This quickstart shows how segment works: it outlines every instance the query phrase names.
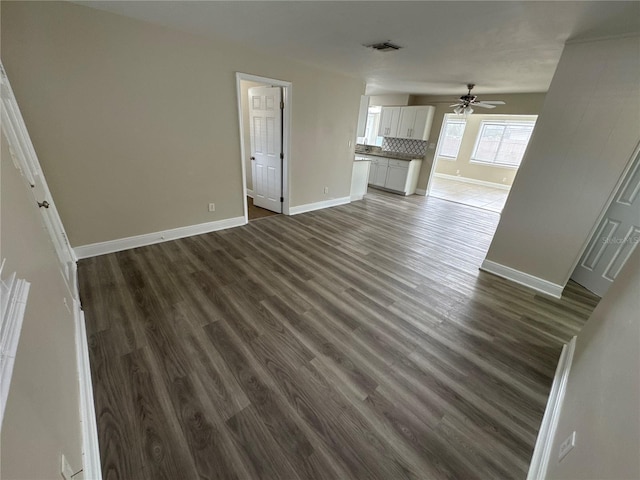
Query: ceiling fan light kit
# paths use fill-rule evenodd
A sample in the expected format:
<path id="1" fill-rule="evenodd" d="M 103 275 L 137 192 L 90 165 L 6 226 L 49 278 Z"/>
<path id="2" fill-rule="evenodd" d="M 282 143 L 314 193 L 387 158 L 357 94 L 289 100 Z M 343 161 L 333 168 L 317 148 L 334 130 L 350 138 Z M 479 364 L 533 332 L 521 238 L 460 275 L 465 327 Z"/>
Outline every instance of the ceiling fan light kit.
<path id="1" fill-rule="evenodd" d="M 468 94 L 460 96 L 457 103 L 449 106 L 454 108 L 454 113 L 461 115 L 468 116 L 474 112 L 474 107 L 478 107 L 492 109 L 499 105 L 504 105 L 505 101 L 481 101 L 477 100 L 477 96 L 471 94 L 471 90 L 475 87 L 475 84 L 467 84 Z"/>

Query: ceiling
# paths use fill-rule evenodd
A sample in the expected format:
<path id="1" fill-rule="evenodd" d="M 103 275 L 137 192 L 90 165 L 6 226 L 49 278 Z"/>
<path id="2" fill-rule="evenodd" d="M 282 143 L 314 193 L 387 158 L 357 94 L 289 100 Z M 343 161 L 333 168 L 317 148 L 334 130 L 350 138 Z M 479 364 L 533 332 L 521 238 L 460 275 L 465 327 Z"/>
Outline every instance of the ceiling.
<path id="1" fill-rule="evenodd" d="M 216 39 L 225 38 L 255 50 L 272 52 L 308 64 L 358 77 L 366 81 L 368 94 L 397 93 L 428 94 L 463 94 L 467 82 L 477 83 L 474 93 L 547 92 L 565 41 L 640 32 L 640 2 L 592 1 L 473 1 L 469 2 L 443 1 L 185 1 L 80 1 L 76 3 Z M 362 45 L 389 40 L 404 48 L 395 52 L 377 52 Z"/>

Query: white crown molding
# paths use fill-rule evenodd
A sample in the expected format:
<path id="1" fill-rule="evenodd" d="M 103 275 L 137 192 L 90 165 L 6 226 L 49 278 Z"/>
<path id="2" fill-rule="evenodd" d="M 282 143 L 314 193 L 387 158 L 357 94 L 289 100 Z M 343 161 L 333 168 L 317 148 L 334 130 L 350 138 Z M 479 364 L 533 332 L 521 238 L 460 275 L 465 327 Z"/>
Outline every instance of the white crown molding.
<path id="1" fill-rule="evenodd" d="M 565 287 L 534 276 L 494 262 L 485 259 L 479 269 L 514 282 L 555 298 L 560 299 Z"/>
<path id="2" fill-rule="evenodd" d="M 439 178 L 457 181 L 465 183 L 474 184 L 480 185 L 503 190 L 510 190 L 511 186 L 507 185 L 491 182 L 465 177 L 440 173 L 434 173 L 433 176 Z"/>
<path id="3" fill-rule="evenodd" d="M 576 337 L 574 336 L 568 344 L 564 345 L 555 374 L 551 390 L 535 446 L 527 478 L 527 480 L 543 480 L 545 479 L 561 411 L 566 391 L 567 384 L 576 344 Z"/>
<path id="4" fill-rule="evenodd" d="M 336 206 L 347 204 L 351 202 L 351 198 L 347 196 L 324 201 L 300 205 L 298 206 L 290 207 L 289 215 L 294 215 L 326 208 Z"/>
<path id="5" fill-rule="evenodd" d="M 91 244 L 75 247 L 75 253 L 78 259 L 87 258 L 125 250 L 154 244 L 186 237 L 225 229 L 244 225 L 247 223 L 244 216 L 241 216 L 210 222 L 140 235 Z"/>

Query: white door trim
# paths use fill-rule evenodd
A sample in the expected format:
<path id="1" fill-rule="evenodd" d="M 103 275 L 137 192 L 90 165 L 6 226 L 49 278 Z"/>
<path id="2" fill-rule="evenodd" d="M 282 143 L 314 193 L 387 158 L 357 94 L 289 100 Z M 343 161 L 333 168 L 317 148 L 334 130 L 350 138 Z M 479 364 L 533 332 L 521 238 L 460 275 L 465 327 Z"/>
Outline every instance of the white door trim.
<path id="1" fill-rule="evenodd" d="M 80 415 L 82 438 L 82 452 L 83 478 L 87 480 L 102 480 L 101 466 L 96 416 L 89 356 L 88 338 L 86 333 L 85 318 L 79 302 L 74 299 L 75 340 L 76 346 L 76 359 L 79 375 L 79 393 Z"/>
<path id="2" fill-rule="evenodd" d="M 567 274 L 563 285 L 565 286 L 571 278 L 579 263 L 590 244 L 592 239 L 595 234 L 611 205 L 619 192 L 622 185 L 634 164 L 634 161 L 640 153 L 640 140 L 632 152 L 632 153 L 624 169 L 610 194 L 597 219 L 585 240 L 578 254 L 575 259 L 571 268 Z"/>
<path id="3" fill-rule="evenodd" d="M 0 59 L 0 80 L 2 91 L 2 128 L 7 138 L 9 148 L 14 164 L 28 182 L 30 194 L 34 204 L 42 199 L 35 197 L 34 186 L 40 183 L 44 197 L 50 204 L 49 210 L 52 218 L 40 217 L 50 237 L 59 260 L 59 268 L 74 303 L 73 313 L 75 325 L 76 364 L 78 376 L 78 405 L 81 428 L 82 446 L 81 448 L 84 478 L 88 480 L 97 480 L 102 478 L 93 394 L 88 353 L 88 347 L 83 314 L 80 306 L 77 276 L 77 258 L 67 239 L 65 229 L 59 216 L 23 119 Z M 1 382 L 8 392 L 9 382 Z M 17 339 L 15 324 L 12 328 L 14 334 L 13 338 Z M 24 286 L 23 291 L 26 299 L 26 291 Z M 5 355 L 4 347 L 1 353 Z"/>
<path id="4" fill-rule="evenodd" d="M 75 281 L 76 257 L 71 247 L 53 198 L 49 189 L 40 164 L 8 77 L 0 60 L 1 116 L 0 124 L 7 140 L 10 154 L 14 164 L 29 185 L 30 196 L 34 202 L 41 206 L 46 204 L 46 208 L 40 212 L 42 221 L 50 237 L 59 261 L 62 274 L 68 289 L 73 298 L 77 298 Z"/>
<path id="5" fill-rule="evenodd" d="M 266 85 L 279 86 L 283 88 L 284 111 L 283 114 L 283 151 L 284 155 L 283 164 L 283 197 L 282 214 L 290 215 L 290 193 L 291 137 L 292 97 L 292 82 L 284 81 L 240 72 L 236 72 L 236 83 L 238 115 L 240 138 L 240 157 L 242 173 L 242 195 L 245 223 L 248 223 L 247 187 L 246 182 L 246 176 L 245 155 L 244 140 L 245 136 L 242 111 L 242 97 L 241 82 L 242 80 L 262 83 Z"/>
<path id="6" fill-rule="evenodd" d="M 1 431 L 4 413 L 8 397 L 12 374 L 26 307 L 30 285 L 26 280 L 17 278 L 15 272 L 5 278 L 2 277 L 5 260 L 0 261 L 0 431 Z"/>

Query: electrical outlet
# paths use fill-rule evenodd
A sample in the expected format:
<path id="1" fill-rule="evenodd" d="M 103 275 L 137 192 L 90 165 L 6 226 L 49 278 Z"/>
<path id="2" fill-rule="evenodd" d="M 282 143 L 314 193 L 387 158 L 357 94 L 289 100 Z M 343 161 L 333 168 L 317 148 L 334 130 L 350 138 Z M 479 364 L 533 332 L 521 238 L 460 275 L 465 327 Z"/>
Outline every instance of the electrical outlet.
<path id="1" fill-rule="evenodd" d="M 325 185 L 324 190 L 324 194 L 328 194 L 329 192 L 329 187 L 326 187 Z"/>
<path id="2" fill-rule="evenodd" d="M 209 203 L 208 206 L 208 211 L 210 212 L 214 212 L 215 210 L 215 203 Z"/>
<path id="3" fill-rule="evenodd" d="M 577 432 L 573 431 L 570 436 L 565 439 L 562 443 L 559 448 L 559 462 L 574 448 L 575 444 L 576 433 Z"/>
<path id="4" fill-rule="evenodd" d="M 64 454 L 61 454 L 61 471 L 62 477 L 66 480 L 72 480 L 72 476 L 73 476 L 75 472 L 69 464 Z"/>

